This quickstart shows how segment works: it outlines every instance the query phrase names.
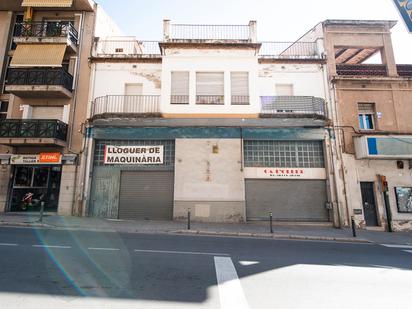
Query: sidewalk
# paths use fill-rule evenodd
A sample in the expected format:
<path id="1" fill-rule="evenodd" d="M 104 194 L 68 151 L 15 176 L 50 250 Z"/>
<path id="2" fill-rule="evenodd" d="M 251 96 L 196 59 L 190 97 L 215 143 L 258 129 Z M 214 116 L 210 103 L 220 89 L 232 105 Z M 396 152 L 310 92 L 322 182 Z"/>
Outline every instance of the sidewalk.
<path id="1" fill-rule="evenodd" d="M 16 226 L 46 228 L 68 230 L 83 230 L 109 232 L 136 233 L 161 233 L 198 235 L 212 235 L 287 239 L 317 240 L 334 241 L 363 242 L 371 243 L 390 244 L 412 245 L 412 233 L 404 232 L 392 233 L 373 231 L 357 230 L 358 237 L 354 238 L 350 229 L 336 229 L 330 226 L 314 225 L 303 225 L 273 224 L 273 234 L 270 233 L 269 222 L 252 222 L 236 224 L 201 223 L 191 222 L 191 229 L 187 231 L 187 222 L 177 221 L 134 221 L 112 220 L 97 218 L 81 217 L 69 217 L 54 215 L 45 215 L 42 223 L 40 223 L 38 214 L 8 214 L 0 214 L 0 226 Z"/>

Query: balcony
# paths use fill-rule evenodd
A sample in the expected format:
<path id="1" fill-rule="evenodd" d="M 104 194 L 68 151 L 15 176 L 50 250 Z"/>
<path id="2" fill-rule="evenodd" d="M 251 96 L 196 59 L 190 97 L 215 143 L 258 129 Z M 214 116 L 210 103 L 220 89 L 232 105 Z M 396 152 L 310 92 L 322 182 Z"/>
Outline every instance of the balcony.
<path id="1" fill-rule="evenodd" d="M 107 96 L 99 97 L 94 100 L 92 116 L 96 119 L 96 115 L 101 118 L 130 117 L 160 117 L 160 95 L 109 95 Z"/>
<path id="2" fill-rule="evenodd" d="M 29 145 L 50 145 L 65 146 L 66 142 L 68 125 L 59 120 L 16 119 L 6 119 L 4 120 L 0 120 L 0 144 L 12 146 Z"/>
<path id="3" fill-rule="evenodd" d="M 6 91 L 23 98 L 72 98 L 72 91 L 73 77 L 62 68 L 11 68 L 8 70 Z"/>
<path id="4" fill-rule="evenodd" d="M 342 64 L 338 64 L 337 66 L 336 64 L 336 69 L 337 75 L 342 76 L 380 76 L 384 77 L 388 75 L 386 65 L 376 64 L 360 64 L 352 65 Z"/>
<path id="5" fill-rule="evenodd" d="M 262 44 L 259 53 L 259 59 L 268 59 L 289 60 L 287 59 L 296 60 L 317 60 L 324 59 L 324 56 L 318 51 L 318 47 L 316 42 L 262 42 Z"/>
<path id="6" fill-rule="evenodd" d="M 54 43 L 52 44 L 61 43 L 70 46 L 73 52 L 76 52 L 76 47 L 78 44 L 78 33 L 71 22 L 62 21 L 64 22 L 43 22 L 23 23 L 19 23 L 15 25 L 13 33 L 13 41 L 16 43 Z"/>
<path id="7" fill-rule="evenodd" d="M 308 96 L 260 96 L 261 104 L 261 117 L 264 118 L 283 118 L 281 117 L 290 118 L 326 118 L 325 107 L 325 103 L 324 99 L 316 97 Z"/>

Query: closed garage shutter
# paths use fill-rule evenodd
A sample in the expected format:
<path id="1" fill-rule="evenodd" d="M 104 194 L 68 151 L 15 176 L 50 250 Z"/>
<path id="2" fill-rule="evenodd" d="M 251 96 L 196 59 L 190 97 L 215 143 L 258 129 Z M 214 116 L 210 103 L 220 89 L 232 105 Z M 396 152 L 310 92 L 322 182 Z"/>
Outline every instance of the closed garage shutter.
<path id="1" fill-rule="evenodd" d="M 121 173 L 121 178 L 119 204 L 119 219 L 136 219 L 159 220 L 171 220 L 173 213 L 173 201 L 174 179 L 174 173 L 169 171 L 125 171 Z"/>
<path id="2" fill-rule="evenodd" d="M 316 222 L 329 221 L 328 212 L 324 206 L 327 200 L 326 191 L 326 184 L 324 180 L 277 180 L 247 179 L 246 186 L 247 220 L 259 220 L 268 219 L 270 211 L 272 212 L 274 220 L 283 221 L 305 221 Z"/>

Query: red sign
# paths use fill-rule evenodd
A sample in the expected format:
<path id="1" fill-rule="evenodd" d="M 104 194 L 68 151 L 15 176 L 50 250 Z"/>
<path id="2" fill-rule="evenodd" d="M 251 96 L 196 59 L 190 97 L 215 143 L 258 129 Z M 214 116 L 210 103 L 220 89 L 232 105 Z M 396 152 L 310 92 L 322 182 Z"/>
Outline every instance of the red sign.
<path id="1" fill-rule="evenodd" d="M 53 153 L 49 152 L 51 153 L 40 153 L 39 158 L 39 163 L 60 163 L 61 161 L 61 153 Z"/>

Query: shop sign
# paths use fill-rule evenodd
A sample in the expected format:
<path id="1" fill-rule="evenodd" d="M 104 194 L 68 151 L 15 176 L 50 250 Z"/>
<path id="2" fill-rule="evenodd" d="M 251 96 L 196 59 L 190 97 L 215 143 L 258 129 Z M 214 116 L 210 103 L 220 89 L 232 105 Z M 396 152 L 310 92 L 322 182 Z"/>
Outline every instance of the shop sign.
<path id="1" fill-rule="evenodd" d="M 106 145 L 104 153 L 104 164 L 117 164 L 138 165 L 159 164 L 163 164 L 164 146 L 118 146 Z"/>
<path id="2" fill-rule="evenodd" d="M 15 165 L 23 165 L 44 164 L 61 164 L 61 154 L 59 153 L 39 153 L 41 154 L 25 155 L 12 155 L 10 158 L 10 164 Z"/>
<path id="3" fill-rule="evenodd" d="M 326 172 L 324 168 L 245 168 L 245 178 L 270 179 L 326 179 Z"/>

